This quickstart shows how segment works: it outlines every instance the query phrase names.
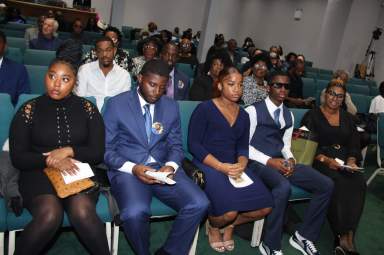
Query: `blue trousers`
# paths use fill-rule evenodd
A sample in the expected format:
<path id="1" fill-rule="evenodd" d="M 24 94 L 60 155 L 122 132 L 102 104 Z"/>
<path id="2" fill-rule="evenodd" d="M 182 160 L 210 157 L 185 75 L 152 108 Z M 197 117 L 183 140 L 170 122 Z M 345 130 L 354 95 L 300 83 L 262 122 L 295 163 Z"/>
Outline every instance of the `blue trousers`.
<path id="1" fill-rule="evenodd" d="M 176 184 L 171 186 L 159 184 L 149 185 L 142 182 L 135 176 L 128 173 L 120 172 L 110 180 L 112 192 L 118 204 L 120 211 L 120 217 L 123 222 L 124 231 L 136 254 L 143 255 L 149 255 L 150 226 L 149 223 L 151 212 L 150 207 L 152 196 L 156 197 L 161 201 L 178 212 L 178 214 L 173 224 L 172 228 L 162 249 L 169 254 L 182 255 L 188 253 L 194 238 L 195 233 L 201 221 L 206 214 L 209 202 L 202 190 L 187 177 L 183 169 L 179 168 L 174 178 Z"/>
<path id="2" fill-rule="evenodd" d="M 274 206 L 271 213 L 267 217 L 265 234 L 263 241 L 270 249 L 277 250 L 281 250 L 282 231 L 284 216 L 288 201 L 291 193 L 291 183 L 313 194 L 306 211 L 303 222 L 299 228 L 298 231 L 302 236 L 312 241 L 316 241 L 320 233 L 322 225 L 326 216 L 329 202 L 333 191 L 333 181 L 329 178 L 311 167 L 299 164 L 295 165 L 294 174 L 287 178 L 283 176 L 278 170 L 268 167 L 256 162 L 252 162 L 250 166 L 260 178 L 269 189 L 270 187 L 274 202 Z"/>

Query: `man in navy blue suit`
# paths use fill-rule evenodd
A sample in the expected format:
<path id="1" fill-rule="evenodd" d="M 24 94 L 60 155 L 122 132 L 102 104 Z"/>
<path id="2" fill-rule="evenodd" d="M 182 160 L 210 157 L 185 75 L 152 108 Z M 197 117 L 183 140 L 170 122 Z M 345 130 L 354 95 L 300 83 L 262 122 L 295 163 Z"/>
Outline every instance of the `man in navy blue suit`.
<path id="1" fill-rule="evenodd" d="M 171 231 L 164 245 L 155 254 L 187 254 L 193 241 L 195 232 L 206 213 L 209 203 L 203 191 L 190 180 L 180 166 L 183 156 L 181 128 L 178 104 L 164 95 L 169 75 L 169 67 L 162 60 L 151 60 L 144 65 L 138 77 L 138 89 L 122 93 L 110 99 L 107 104 L 104 118 L 106 129 L 106 145 L 105 162 L 109 168 L 108 174 L 111 184 L 111 188 L 120 210 L 120 218 L 123 222 L 124 232 L 138 255 L 149 255 L 149 220 L 151 213 L 150 207 L 152 196 L 154 196 L 178 212 Z M 176 184 L 170 185 L 159 182 L 147 174 L 153 171 L 158 172 L 168 172 Z"/>
<path id="2" fill-rule="evenodd" d="M 30 93 L 30 87 L 29 78 L 28 74 L 24 65 L 18 63 L 11 60 L 4 56 L 5 50 L 6 50 L 7 42 L 5 34 L 0 30 L 0 93 L 8 93 L 11 97 L 12 103 L 15 105 L 17 101 L 20 94 L 25 93 Z"/>
<path id="3" fill-rule="evenodd" d="M 188 100 L 189 88 L 190 84 L 188 76 L 183 73 L 177 69 L 175 65 L 177 61 L 179 50 L 178 46 L 174 42 L 170 42 L 165 44 L 160 54 L 160 58 L 168 64 L 170 68 L 169 78 L 166 89 L 166 95 L 171 98 L 175 100 Z"/>

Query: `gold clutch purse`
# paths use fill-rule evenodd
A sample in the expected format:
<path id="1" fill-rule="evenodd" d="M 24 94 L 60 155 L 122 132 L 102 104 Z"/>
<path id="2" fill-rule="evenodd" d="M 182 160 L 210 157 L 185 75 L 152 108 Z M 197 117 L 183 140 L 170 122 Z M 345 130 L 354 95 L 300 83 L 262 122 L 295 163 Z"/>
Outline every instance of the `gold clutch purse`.
<path id="1" fill-rule="evenodd" d="M 45 168 L 44 171 L 57 193 L 58 197 L 63 198 L 65 198 L 71 195 L 77 194 L 78 193 L 89 188 L 93 187 L 95 184 L 90 178 L 87 178 L 80 180 L 67 184 L 65 183 L 60 171 L 58 169 L 54 168 Z"/>

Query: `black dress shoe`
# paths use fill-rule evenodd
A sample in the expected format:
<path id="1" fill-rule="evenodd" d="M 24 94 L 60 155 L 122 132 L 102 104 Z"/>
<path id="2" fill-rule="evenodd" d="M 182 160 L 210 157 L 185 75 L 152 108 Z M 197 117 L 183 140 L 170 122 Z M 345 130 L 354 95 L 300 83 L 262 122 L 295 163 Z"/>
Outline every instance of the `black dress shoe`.
<path id="1" fill-rule="evenodd" d="M 163 248 L 162 246 L 161 248 L 160 248 L 156 251 L 154 255 L 170 255 L 170 254 L 166 252 Z"/>
<path id="2" fill-rule="evenodd" d="M 358 252 L 354 251 L 347 251 L 347 255 L 360 255 Z"/>

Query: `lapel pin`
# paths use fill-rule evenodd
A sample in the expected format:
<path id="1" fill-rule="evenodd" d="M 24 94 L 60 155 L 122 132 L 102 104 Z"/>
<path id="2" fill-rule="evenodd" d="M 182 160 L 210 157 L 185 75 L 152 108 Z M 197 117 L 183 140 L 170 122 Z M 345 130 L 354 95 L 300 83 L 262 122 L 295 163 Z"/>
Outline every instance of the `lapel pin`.
<path id="1" fill-rule="evenodd" d="M 152 133 L 157 134 L 155 135 L 159 135 L 162 134 L 164 129 L 163 130 L 163 125 L 159 122 L 154 122 L 152 125 Z"/>

